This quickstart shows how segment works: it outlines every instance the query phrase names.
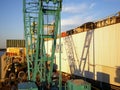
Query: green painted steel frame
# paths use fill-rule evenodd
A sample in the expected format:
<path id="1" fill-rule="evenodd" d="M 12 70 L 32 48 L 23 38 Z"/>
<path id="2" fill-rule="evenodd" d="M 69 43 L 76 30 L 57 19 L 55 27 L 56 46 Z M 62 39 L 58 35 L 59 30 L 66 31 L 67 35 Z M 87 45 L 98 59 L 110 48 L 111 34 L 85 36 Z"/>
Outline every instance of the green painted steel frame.
<path id="1" fill-rule="evenodd" d="M 40 80 L 41 82 L 52 83 L 52 78 L 51 80 L 53 69 L 53 62 L 55 54 L 56 44 L 57 35 L 60 29 L 60 15 L 62 4 L 62 0 L 23 0 L 23 4 L 24 22 L 24 30 L 26 45 L 26 53 L 28 69 L 28 80 L 35 81 L 36 81 L 36 76 L 39 72 L 40 76 Z M 54 30 L 52 35 L 47 34 L 43 31 L 46 30 L 43 28 L 47 25 L 49 28 L 49 24 L 47 22 L 45 25 L 45 20 L 48 20 L 44 18 L 44 15 L 47 15 L 48 18 L 50 15 L 54 16 L 54 22 L 53 27 L 54 25 Z M 48 40 L 49 38 L 52 39 L 53 44 L 52 42 L 51 52 L 51 56 L 48 58 L 46 54 L 47 54 L 45 46 L 45 41 L 46 37 Z M 49 61 L 50 61 L 50 68 L 48 71 L 46 68 L 46 62 Z M 32 76 L 31 78 L 31 74 L 32 72 Z M 61 82 L 60 80 L 59 83 Z"/>

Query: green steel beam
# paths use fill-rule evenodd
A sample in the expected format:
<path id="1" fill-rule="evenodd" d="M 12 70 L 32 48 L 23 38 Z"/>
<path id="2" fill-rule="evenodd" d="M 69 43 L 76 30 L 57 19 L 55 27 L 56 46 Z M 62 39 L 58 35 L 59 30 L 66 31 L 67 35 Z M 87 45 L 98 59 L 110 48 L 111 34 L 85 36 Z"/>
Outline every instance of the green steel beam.
<path id="1" fill-rule="evenodd" d="M 41 84 L 43 82 L 45 82 L 51 84 L 52 84 L 52 77 L 51 79 L 53 72 L 53 66 L 55 53 L 56 47 L 56 41 L 58 32 L 60 29 L 60 15 L 62 4 L 62 0 L 23 0 L 23 4 L 24 22 L 24 29 L 26 45 L 26 53 L 28 69 L 28 80 L 35 81 L 36 81 L 36 76 L 39 71 L 40 77 Z M 47 54 L 48 53 L 47 50 L 48 48 L 45 47 L 45 39 L 51 39 L 52 37 L 52 44 L 51 48 L 52 52 L 51 51 L 51 56 L 48 57 Z M 54 21 L 54 27 L 53 34 L 51 35 L 45 33 L 45 28 L 47 25 L 47 31 L 48 33 L 48 28 L 53 21 Z M 47 62 L 50 61 L 50 68 L 48 71 L 46 67 L 46 62 Z M 44 18 L 45 14 L 48 17 Z M 50 18 L 50 16 L 53 16 L 53 18 Z M 31 74 L 32 72 L 32 77 L 30 76 Z M 60 78 L 59 80 L 61 80 Z M 52 21 L 49 21 L 50 20 Z M 59 82 L 60 84 L 60 81 Z"/>

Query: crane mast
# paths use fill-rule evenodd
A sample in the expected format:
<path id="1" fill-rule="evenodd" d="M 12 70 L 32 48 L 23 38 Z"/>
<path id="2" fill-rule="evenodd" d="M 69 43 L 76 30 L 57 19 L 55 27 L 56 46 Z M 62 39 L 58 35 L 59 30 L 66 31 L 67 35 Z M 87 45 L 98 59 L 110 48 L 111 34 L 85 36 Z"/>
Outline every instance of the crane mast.
<path id="1" fill-rule="evenodd" d="M 36 76 L 39 76 L 40 82 L 46 82 L 47 84 L 51 84 L 52 82 L 52 76 L 54 60 L 56 45 L 56 41 L 58 33 L 60 29 L 60 15 L 62 4 L 62 0 L 23 0 L 23 4 L 24 22 L 24 33 L 26 45 L 26 54 L 28 70 L 28 80 L 32 81 L 36 81 Z M 49 40 L 52 40 L 52 44 L 51 47 L 47 44 L 46 46 L 45 42 Z M 48 54 L 48 47 L 50 47 L 52 53 Z"/>

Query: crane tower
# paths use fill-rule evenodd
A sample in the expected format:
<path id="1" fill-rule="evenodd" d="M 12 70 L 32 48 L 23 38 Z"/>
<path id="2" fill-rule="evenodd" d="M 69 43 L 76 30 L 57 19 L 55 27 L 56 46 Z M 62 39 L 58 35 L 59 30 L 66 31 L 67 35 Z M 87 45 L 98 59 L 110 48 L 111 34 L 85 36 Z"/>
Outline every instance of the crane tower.
<path id="1" fill-rule="evenodd" d="M 36 82 L 36 76 L 38 75 L 41 83 L 45 82 L 46 83 L 49 85 L 52 83 L 52 79 L 53 65 L 55 53 L 56 45 L 56 41 L 58 33 L 60 30 L 60 15 L 62 4 L 62 0 L 23 0 L 23 4 L 24 22 L 24 33 L 26 45 L 26 54 L 28 70 L 28 80 Z M 49 45 L 45 46 L 45 42 L 48 40 L 52 40 L 51 50 L 51 54 L 49 56 L 47 50 Z"/>

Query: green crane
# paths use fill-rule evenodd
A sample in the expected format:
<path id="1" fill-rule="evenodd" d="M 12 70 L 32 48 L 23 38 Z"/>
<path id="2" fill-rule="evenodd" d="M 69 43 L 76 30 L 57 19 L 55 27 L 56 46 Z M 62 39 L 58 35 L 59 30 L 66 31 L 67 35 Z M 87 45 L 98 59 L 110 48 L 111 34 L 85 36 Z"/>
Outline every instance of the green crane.
<path id="1" fill-rule="evenodd" d="M 49 85 L 53 84 L 52 77 L 51 79 L 53 72 L 53 67 L 55 54 L 56 46 L 56 41 L 58 33 L 58 31 L 60 35 L 60 15 L 60 14 L 62 6 L 62 0 L 23 0 L 23 4 L 24 22 L 24 33 L 26 45 L 26 54 L 28 70 L 28 80 L 36 82 L 36 76 L 38 75 L 40 79 L 40 83 L 42 83 L 44 82 Z M 49 40 L 53 41 L 52 42 L 51 48 L 48 44 L 44 44 Z M 51 53 L 52 54 L 48 55 L 48 48 L 46 47 L 50 47 L 51 49 Z M 59 82 L 60 84 L 60 80 L 59 78 Z"/>

